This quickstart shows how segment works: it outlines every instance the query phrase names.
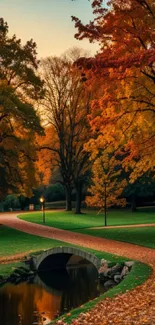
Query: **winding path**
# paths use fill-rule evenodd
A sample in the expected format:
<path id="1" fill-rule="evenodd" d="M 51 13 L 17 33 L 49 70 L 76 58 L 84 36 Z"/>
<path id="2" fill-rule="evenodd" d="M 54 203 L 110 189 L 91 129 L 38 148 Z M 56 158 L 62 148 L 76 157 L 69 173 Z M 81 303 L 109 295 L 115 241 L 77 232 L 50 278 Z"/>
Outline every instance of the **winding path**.
<path id="1" fill-rule="evenodd" d="M 127 257 L 131 259 L 135 259 L 152 266 L 153 272 L 149 279 L 142 285 L 130 291 L 127 291 L 123 294 L 111 299 L 107 298 L 98 304 L 87 313 L 83 314 L 75 321 L 72 323 L 82 325 L 86 324 L 89 325 L 115 325 L 113 324 L 122 325 L 155 325 L 155 250 L 140 246 L 106 239 L 98 238 L 92 236 L 75 233 L 72 232 L 31 223 L 17 218 L 17 213 L 2 213 L 0 216 L 0 223 L 5 225 L 27 233 L 44 237 L 55 239 L 82 246 Z"/>

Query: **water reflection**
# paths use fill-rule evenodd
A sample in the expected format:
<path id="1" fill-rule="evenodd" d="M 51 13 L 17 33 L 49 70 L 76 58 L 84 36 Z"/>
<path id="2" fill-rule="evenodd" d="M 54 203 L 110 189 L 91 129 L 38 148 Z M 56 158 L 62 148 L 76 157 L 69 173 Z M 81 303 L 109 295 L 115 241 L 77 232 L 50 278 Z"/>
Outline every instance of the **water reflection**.
<path id="1" fill-rule="evenodd" d="M 96 270 L 92 264 L 88 264 L 86 265 L 82 265 L 76 268 L 69 268 L 68 270 L 58 271 L 53 271 L 46 273 L 40 273 L 39 276 L 36 276 L 33 284 L 23 283 L 17 285 L 7 284 L 0 288 L 0 319 L 2 325 L 45 325 L 58 316 L 90 300 L 99 295 L 97 276 Z"/>

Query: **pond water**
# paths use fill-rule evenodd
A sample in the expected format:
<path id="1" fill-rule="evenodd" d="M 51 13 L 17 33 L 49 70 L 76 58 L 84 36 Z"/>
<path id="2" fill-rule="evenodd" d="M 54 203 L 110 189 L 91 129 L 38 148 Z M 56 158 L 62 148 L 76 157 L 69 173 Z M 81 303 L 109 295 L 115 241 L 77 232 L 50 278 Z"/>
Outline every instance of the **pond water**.
<path id="1" fill-rule="evenodd" d="M 100 295 L 102 289 L 99 285 L 97 272 L 95 268 L 91 263 L 88 263 L 83 265 L 59 271 L 41 272 L 39 275 L 35 276 L 33 283 L 27 283 L 25 282 L 15 285 L 8 283 L 4 285 L 0 288 L 0 324 L 5 325 L 45 325 L 55 318 L 67 312 Z"/>

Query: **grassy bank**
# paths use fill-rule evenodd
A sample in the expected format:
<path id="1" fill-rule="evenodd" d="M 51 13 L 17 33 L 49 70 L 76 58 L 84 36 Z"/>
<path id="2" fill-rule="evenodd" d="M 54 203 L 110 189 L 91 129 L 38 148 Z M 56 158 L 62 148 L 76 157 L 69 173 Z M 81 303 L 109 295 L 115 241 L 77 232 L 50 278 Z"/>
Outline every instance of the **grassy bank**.
<path id="1" fill-rule="evenodd" d="M 97 214 L 97 211 L 92 210 L 83 210 L 84 213 L 80 215 L 76 215 L 72 212 L 65 212 L 67 211 L 58 212 L 46 211 L 45 213 L 46 225 L 67 230 L 71 230 L 87 228 L 104 226 L 104 217 L 103 213 Z M 109 210 L 107 217 L 107 223 L 110 227 L 110 225 L 125 225 L 155 223 L 155 208 L 141 208 L 134 213 L 127 209 Z M 36 212 L 20 215 L 19 218 L 31 222 L 41 224 L 43 223 L 42 216 L 42 212 Z"/>
<path id="2" fill-rule="evenodd" d="M 79 232 L 83 234 L 87 234 L 92 236 L 110 239 L 131 243 L 155 249 L 155 227 L 143 227 L 139 228 L 124 228 L 104 229 L 84 229 L 76 230 L 74 231 Z"/>
<path id="3" fill-rule="evenodd" d="M 0 259 L 5 259 L 9 261 L 9 257 L 11 260 L 9 264 L 7 261 L 7 264 L 3 262 L 0 263 L 0 275 L 8 276 L 13 270 L 15 268 L 21 265 L 20 259 L 20 255 L 21 253 L 21 258 L 22 260 L 24 256 L 28 256 L 30 253 L 47 249 L 58 246 L 63 244 L 65 244 L 59 241 L 32 235 L 27 234 L 14 229 L 3 226 L 0 226 Z M 18 254 L 18 260 L 17 262 L 16 254 Z"/>
<path id="4" fill-rule="evenodd" d="M 34 251 L 46 249 L 61 245 L 62 245 L 62 242 L 55 240 L 50 239 L 32 235 L 10 228 L 1 225 L 0 230 L 0 258 L 4 256 L 8 257 L 9 256 L 21 253 L 27 253 L 30 251 Z"/>
<path id="5" fill-rule="evenodd" d="M 132 269 L 127 277 L 117 286 L 109 290 L 105 293 L 101 295 L 93 300 L 86 303 L 82 306 L 73 310 L 68 314 L 70 315 L 64 315 L 61 317 L 59 317 L 59 319 L 63 319 L 65 323 L 69 324 L 81 314 L 79 313 L 84 313 L 88 311 L 92 308 L 99 302 L 106 298 L 106 297 L 110 297 L 111 298 L 119 294 L 121 294 L 128 290 L 134 289 L 137 285 L 141 285 L 151 274 L 152 270 L 148 265 L 140 263 L 141 262 L 136 262 L 132 268 Z M 52 324 L 55 320 L 51 323 Z"/>

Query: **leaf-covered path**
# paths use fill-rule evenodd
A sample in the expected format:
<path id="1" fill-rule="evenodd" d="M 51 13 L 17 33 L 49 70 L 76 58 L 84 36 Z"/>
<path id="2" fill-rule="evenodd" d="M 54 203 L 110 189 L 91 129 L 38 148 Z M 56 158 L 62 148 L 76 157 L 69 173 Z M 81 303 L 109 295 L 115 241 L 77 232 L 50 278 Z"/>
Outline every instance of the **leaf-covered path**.
<path id="1" fill-rule="evenodd" d="M 107 298 L 98 304 L 90 311 L 84 314 L 80 315 L 78 319 L 73 321 L 73 325 L 82 325 L 86 324 L 91 325 L 147 325 L 155 325 L 155 250 L 141 246 L 105 239 L 97 238 L 92 236 L 84 235 L 40 225 L 35 224 L 24 221 L 17 218 L 17 213 L 11 213 L 9 214 L 5 213 L 0 215 L 0 223 L 13 228 L 32 234 L 49 238 L 57 239 L 74 244 L 80 245 L 86 247 L 115 254 L 121 256 L 127 257 L 131 259 L 135 259 L 148 264 L 152 266 L 153 272 L 149 279 L 142 285 L 130 291 L 126 291 L 125 293 L 112 298 Z"/>

